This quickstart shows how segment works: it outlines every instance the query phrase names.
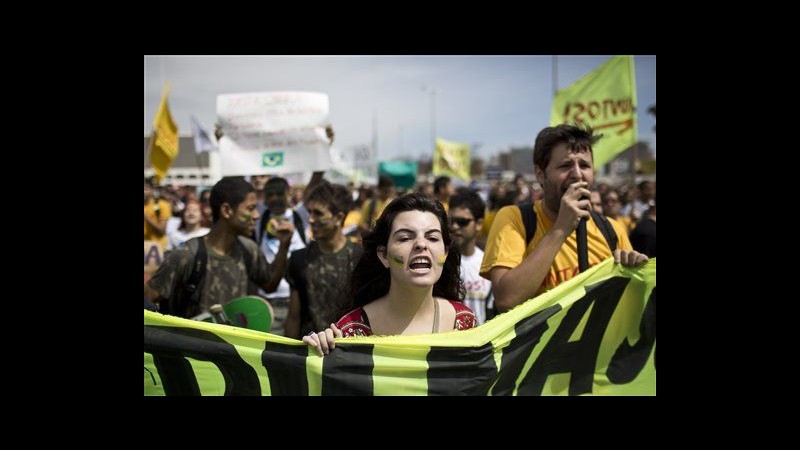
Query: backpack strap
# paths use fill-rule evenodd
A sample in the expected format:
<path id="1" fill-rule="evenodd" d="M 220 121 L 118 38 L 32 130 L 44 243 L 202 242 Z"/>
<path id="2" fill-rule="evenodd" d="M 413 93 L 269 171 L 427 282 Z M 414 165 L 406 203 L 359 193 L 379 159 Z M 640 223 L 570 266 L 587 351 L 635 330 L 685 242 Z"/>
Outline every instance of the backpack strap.
<path id="1" fill-rule="evenodd" d="M 168 301 L 168 309 L 165 313 L 188 318 L 193 316 L 199 313 L 199 297 L 207 263 L 207 252 L 203 237 L 197 238 L 198 247 L 193 259 L 192 264 L 191 273 L 185 283 L 176 285 Z"/>
<path id="2" fill-rule="evenodd" d="M 236 241 L 242 253 L 246 269 L 246 274 L 249 281 L 252 265 L 252 256 L 246 248 L 240 239 L 237 237 Z"/>
<path id="3" fill-rule="evenodd" d="M 593 219 L 598 227 L 598 228 L 603 235 L 612 253 L 616 250 L 618 242 L 618 238 L 616 232 L 611 224 L 607 218 L 595 212 L 591 213 Z"/>
<path id="4" fill-rule="evenodd" d="M 523 222 L 526 232 L 526 248 L 530 243 L 537 229 L 537 215 L 533 208 L 533 202 L 525 202 L 517 205 L 521 213 Z"/>
<path id="5" fill-rule="evenodd" d="M 521 213 L 526 232 L 526 248 L 531 241 L 535 233 L 537 226 L 536 217 L 536 213 L 531 202 L 527 202 L 517 205 Z M 618 240 L 616 232 L 606 216 L 602 216 L 595 212 L 592 212 L 592 217 L 606 241 L 612 253 L 617 248 Z"/>
<path id="6" fill-rule="evenodd" d="M 207 252 L 203 237 L 198 237 L 198 248 L 192 266 L 192 271 L 185 287 L 186 291 L 190 292 L 192 302 L 199 302 L 200 283 L 205 273 L 207 264 Z"/>
<path id="7" fill-rule="evenodd" d="M 295 227 L 299 234 L 304 244 L 307 244 L 306 240 L 305 229 L 303 221 L 299 214 L 292 208 L 292 213 Z"/>

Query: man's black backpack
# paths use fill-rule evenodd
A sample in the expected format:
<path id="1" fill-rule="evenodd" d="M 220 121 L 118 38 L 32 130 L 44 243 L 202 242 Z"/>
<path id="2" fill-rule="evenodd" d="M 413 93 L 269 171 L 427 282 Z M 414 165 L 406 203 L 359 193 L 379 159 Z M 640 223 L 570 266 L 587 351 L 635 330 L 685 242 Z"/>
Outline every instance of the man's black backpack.
<path id="1" fill-rule="evenodd" d="M 204 282 L 208 257 L 204 237 L 195 238 L 199 244 L 192 263 L 192 270 L 186 283 L 175 286 L 169 299 L 167 311 L 160 312 L 186 318 L 191 318 L 201 313 L 202 309 L 200 305 L 200 294 Z M 243 255 L 247 273 L 249 275 L 251 271 L 251 262 L 250 254 L 245 248 L 241 241 L 237 237 L 236 241 Z"/>
<path id="2" fill-rule="evenodd" d="M 256 240 L 260 247 L 264 238 L 268 233 L 266 229 L 270 216 L 270 212 L 268 208 L 262 215 L 259 221 L 258 228 L 259 232 Z M 294 225 L 300 236 L 303 243 L 307 245 L 306 238 L 305 229 L 303 221 L 299 214 L 294 210 L 292 208 L 292 213 Z"/>
<path id="3" fill-rule="evenodd" d="M 531 202 L 526 202 L 517 205 L 520 210 L 526 231 L 526 249 L 535 234 L 537 227 L 537 217 Z M 597 225 L 600 231 L 603 235 L 612 253 L 617 248 L 618 240 L 616 233 L 608 219 L 592 210 L 591 214 L 592 218 Z"/>

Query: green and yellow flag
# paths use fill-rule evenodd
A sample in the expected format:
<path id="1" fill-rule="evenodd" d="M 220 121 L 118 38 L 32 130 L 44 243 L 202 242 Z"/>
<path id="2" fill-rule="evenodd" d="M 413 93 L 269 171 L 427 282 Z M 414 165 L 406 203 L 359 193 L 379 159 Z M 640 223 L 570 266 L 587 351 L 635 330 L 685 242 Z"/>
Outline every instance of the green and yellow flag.
<path id="1" fill-rule="evenodd" d="M 432 172 L 434 176 L 451 176 L 465 180 L 469 180 L 470 176 L 470 144 L 447 141 L 436 137 Z"/>
<path id="2" fill-rule="evenodd" d="M 636 96 L 634 61 L 632 56 L 615 56 L 593 71 L 581 78 L 568 88 L 558 91 L 553 101 L 550 125 L 553 126 L 565 123 L 582 125 L 587 124 L 604 135 L 593 148 L 594 167 L 598 168 L 610 161 L 617 154 L 635 144 L 637 139 Z"/>
<path id="3" fill-rule="evenodd" d="M 153 124 L 153 132 L 151 137 L 149 153 L 152 166 L 155 172 L 156 182 L 160 181 L 166 174 L 173 160 L 177 157 L 179 150 L 178 128 L 172 118 L 167 101 L 167 97 L 169 90 L 169 86 L 166 86 L 158 109 Z"/>
<path id="4" fill-rule="evenodd" d="M 144 395 L 541 395 L 656 395 L 656 258 L 636 270 L 620 266 L 611 258 L 545 293 L 473 329 L 426 335 L 340 338 L 331 354 L 321 357 L 301 341 L 247 329 L 190 320 L 144 311 Z"/>

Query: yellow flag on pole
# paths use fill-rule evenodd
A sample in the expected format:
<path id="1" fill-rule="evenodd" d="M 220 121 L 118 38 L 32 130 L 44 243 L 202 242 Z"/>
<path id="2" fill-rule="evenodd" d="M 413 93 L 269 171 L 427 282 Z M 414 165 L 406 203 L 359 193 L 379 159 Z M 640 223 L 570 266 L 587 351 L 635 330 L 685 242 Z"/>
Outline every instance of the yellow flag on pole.
<path id="1" fill-rule="evenodd" d="M 173 160 L 177 157 L 179 149 L 178 128 L 171 115 L 167 101 L 169 86 L 166 86 L 160 103 L 153 122 L 153 131 L 150 142 L 150 147 L 149 151 L 151 164 L 155 172 L 156 181 L 159 182 L 166 174 Z"/>
<path id="2" fill-rule="evenodd" d="M 634 61 L 631 55 L 623 55 L 613 57 L 593 71 L 583 77 L 567 88 L 557 92 L 552 105 L 550 125 L 554 126 L 565 123 L 590 126 L 604 135 L 593 148 L 594 167 L 599 167 L 613 159 L 615 155 L 635 144 L 637 139 L 636 96 Z"/>
<path id="3" fill-rule="evenodd" d="M 466 180 L 470 180 L 470 145 L 465 143 L 451 142 L 436 137 L 435 144 L 435 148 L 432 171 L 434 176 L 446 175 Z"/>

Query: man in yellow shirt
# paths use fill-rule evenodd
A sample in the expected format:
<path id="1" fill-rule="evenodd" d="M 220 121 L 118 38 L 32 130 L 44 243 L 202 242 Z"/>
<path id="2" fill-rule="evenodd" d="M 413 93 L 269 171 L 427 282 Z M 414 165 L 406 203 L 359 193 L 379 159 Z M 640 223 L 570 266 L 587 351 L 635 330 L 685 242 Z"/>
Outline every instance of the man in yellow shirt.
<path id="1" fill-rule="evenodd" d="M 389 176 L 384 174 L 379 177 L 377 192 L 377 196 L 363 203 L 361 211 L 361 220 L 358 227 L 364 232 L 371 230 L 377 220 L 385 208 L 395 197 L 395 184 L 393 179 Z"/>
<path id="2" fill-rule="evenodd" d="M 591 215 L 590 187 L 594 182 L 592 146 L 602 136 L 594 136 L 591 129 L 568 125 L 544 128 L 537 136 L 534 148 L 534 167 L 537 180 L 543 187 L 544 199 L 536 201 L 532 207 L 536 215 L 536 232 L 526 245 L 526 230 L 520 208 L 515 205 L 505 207 L 499 211 L 490 230 L 480 274 L 492 282 L 497 312 L 504 312 L 578 274 L 578 257 L 575 231 L 581 218 L 587 218 L 588 256 L 589 266 L 596 265 L 612 255 L 609 245 Z M 647 256 L 634 251 L 623 227 L 611 220 L 619 244 L 613 253 L 614 261 L 627 266 L 641 265 L 648 260 Z"/>
<path id="3" fill-rule="evenodd" d="M 449 210 L 449 201 L 452 196 L 455 195 L 455 189 L 449 176 L 440 176 L 435 179 L 434 186 L 434 194 L 436 198 L 444 207 L 446 214 Z"/>

